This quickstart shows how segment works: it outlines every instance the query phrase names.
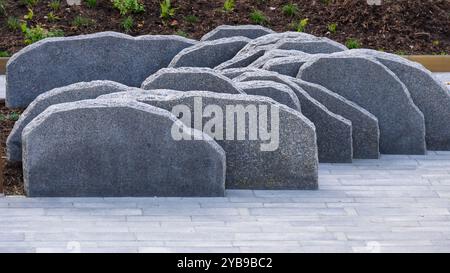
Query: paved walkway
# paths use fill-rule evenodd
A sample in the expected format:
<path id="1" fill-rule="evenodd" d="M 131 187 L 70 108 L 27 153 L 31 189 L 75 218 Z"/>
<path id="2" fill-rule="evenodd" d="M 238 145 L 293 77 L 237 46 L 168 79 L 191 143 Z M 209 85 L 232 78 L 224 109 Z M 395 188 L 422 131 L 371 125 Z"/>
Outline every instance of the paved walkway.
<path id="1" fill-rule="evenodd" d="M 426 156 L 383 156 L 381 160 L 359 160 L 352 164 L 320 164 L 320 191 L 228 191 L 226 198 L 44 198 L 0 197 L 0 251 L 43 252 L 55 251 L 60 252 L 82 251 L 87 252 L 276 252 L 393 252 L 450 252 L 450 152 L 431 152 Z"/>

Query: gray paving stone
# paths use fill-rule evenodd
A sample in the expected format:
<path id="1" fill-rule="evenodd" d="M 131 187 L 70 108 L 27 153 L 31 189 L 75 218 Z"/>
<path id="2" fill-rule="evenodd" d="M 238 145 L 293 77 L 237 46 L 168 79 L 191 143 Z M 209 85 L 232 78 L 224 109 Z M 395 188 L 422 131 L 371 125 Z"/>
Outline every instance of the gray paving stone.
<path id="1" fill-rule="evenodd" d="M 312 97 L 295 83 L 285 76 L 273 72 L 265 71 L 261 71 L 253 73 L 245 73 L 233 80 L 236 81 L 256 81 L 254 80 L 272 81 L 289 86 L 295 93 L 300 101 L 302 114 L 315 124 L 317 132 L 317 141 L 319 157 L 319 162 L 343 162 L 347 163 L 352 161 L 353 152 L 352 143 L 352 127 L 350 121 L 329 111 L 326 107 Z"/>
<path id="2" fill-rule="evenodd" d="M 222 75 L 217 71 L 207 68 L 195 68 L 188 67 L 184 68 L 165 68 L 160 70 L 146 79 L 142 84 L 141 88 L 146 90 L 159 89 L 167 89 L 183 91 L 209 91 L 221 93 L 229 93 L 236 94 L 243 93 L 241 89 L 236 86 L 233 81 Z"/>
<path id="3" fill-rule="evenodd" d="M 92 82 L 84 82 L 72 84 L 64 87 L 54 89 L 38 96 L 26 109 L 15 124 L 13 129 L 8 137 L 6 144 L 7 148 L 7 160 L 14 162 L 18 162 L 22 161 L 22 142 L 21 138 L 23 130 L 28 123 L 50 106 L 55 104 L 95 98 L 101 95 L 115 92 L 119 92 L 129 90 L 130 88 L 124 85 L 114 82 L 108 81 L 94 81 Z"/>
<path id="4" fill-rule="evenodd" d="M 169 67 L 204 67 L 213 68 L 233 58 L 250 40 L 250 39 L 243 37 L 233 37 L 231 38 L 226 38 L 210 41 L 204 41 L 190 47 L 184 49 L 175 56 L 169 65 Z"/>
<path id="5" fill-rule="evenodd" d="M 240 82 L 236 84 L 247 94 L 251 95 L 266 96 L 271 98 L 276 101 L 289 107 L 295 110 L 301 111 L 300 103 L 296 94 L 291 88 L 286 85 L 278 83 L 271 81 L 249 81 L 245 82 Z"/>
<path id="6" fill-rule="evenodd" d="M 30 196 L 223 196 L 225 184 L 225 153 L 221 147 L 208 136 L 198 131 L 189 129 L 167 111 L 130 100 L 85 100 L 76 102 L 53 105 L 43 112 L 25 127 L 22 134 L 24 180 L 26 192 Z M 174 125 L 187 136 L 198 137 L 202 141 L 174 140 L 170 134 Z"/>
<path id="7" fill-rule="evenodd" d="M 412 100 L 406 87 L 394 73 L 381 63 L 369 57 L 357 57 L 331 56 L 329 57 L 320 57 L 301 66 L 298 77 L 303 80 L 319 84 L 333 91 L 363 107 L 378 118 L 380 130 L 380 152 L 387 154 L 424 154 L 426 150 L 425 145 L 425 123 L 423 115 Z"/>
<path id="8" fill-rule="evenodd" d="M 397 55 L 371 50 L 351 50 L 346 54 L 353 55 L 366 55 L 374 57 L 396 74 L 399 78 L 406 86 L 415 104 L 424 115 L 425 120 L 427 149 L 432 150 L 450 150 L 450 123 L 447 121 L 450 120 L 450 95 L 445 85 L 435 79 L 430 71 L 429 71 L 421 65 L 417 63 L 409 61 L 404 58 Z"/>
<path id="9" fill-rule="evenodd" d="M 378 123 L 378 119 L 373 115 L 363 108 L 339 95 L 319 85 L 292 78 L 291 80 L 297 84 L 312 97 L 321 103 L 331 111 L 351 121 L 352 125 L 353 157 L 359 159 L 375 159 L 379 157 L 379 139 L 380 135 Z"/>
<path id="10" fill-rule="evenodd" d="M 39 95 L 54 88 L 65 86 L 69 84 L 85 81 L 100 80 L 112 80 L 130 86 L 139 86 L 146 77 L 169 64 L 173 57 L 184 48 L 194 45 L 196 41 L 177 36 L 148 36 L 133 37 L 123 34 L 112 32 L 103 32 L 92 34 L 59 38 L 51 38 L 40 41 L 27 47 L 11 57 L 7 65 L 6 105 L 11 108 L 24 108 Z"/>
<path id="11" fill-rule="evenodd" d="M 268 34 L 275 33 L 271 30 L 262 26 L 256 25 L 239 25 L 235 26 L 227 25 L 222 25 L 217 27 L 213 30 L 204 35 L 201 39 L 201 41 L 218 40 L 216 39 L 235 37 L 237 36 L 246 37 L 250 39 L 254 39 Z"/>
<path id="12" fill-rule="evenodd" d="M 189 108 L 191 112 L 198 111 L 204 112 L 208 107 L 219 107 L 222 111 L 221 116 L 223 120 L 223 130 L 215 131 L 206 130 L 225 150 L 227 157 L 227 164 L 226 187 L 233 189 L 317 189 L 317 157 L 315 129 L 311 122 L 298 112 L 265 97 L 259 96 L 223 94 L 208 92 L 186 92 L 179 96 L 156 97 L 136 92 L 125 93 L 127 98 L 133 97 L 139 101 L 145 103 L 168 110 L 173 110 L 175 106 L 183 105 Z M 276 134 L 275 138 L 265 139 L 261 136 L 261 131 L 254 132 L 256 119 L 252 118 L 267 119 L 272 131 Z M 267 117 L 257 117 L 251 113 L 252 106 L 261 110 L 263 106 L 267 107 Z M 195 127 L 196 118 L 181 119 L 186 125 Z M 211 120 L 209 115 L 203 117 L 200 129 L 204 128 Z M 248 110 L 249 122 L 240 125 L 239 119 L 244 118 Z M 230 131 L 229 115 L 234 115 L 238 118 L 232 122 Z M 99 97 L 103 99 L 113 97 L 117 98 L 119 93 Z M 242 107 L 242 110 L 237 109 L 229 111 L 229 107 Z M 244 132 L 245 136 L 239 136 L 239 132 Z M 273 115 L 278 111 L 278 119 Z M 239 126 L 244 126 L 242 131 Z M 258 136 L 252 136 L 255 132 Z M 274 131 L 276 127 L 279 131 Z"/>

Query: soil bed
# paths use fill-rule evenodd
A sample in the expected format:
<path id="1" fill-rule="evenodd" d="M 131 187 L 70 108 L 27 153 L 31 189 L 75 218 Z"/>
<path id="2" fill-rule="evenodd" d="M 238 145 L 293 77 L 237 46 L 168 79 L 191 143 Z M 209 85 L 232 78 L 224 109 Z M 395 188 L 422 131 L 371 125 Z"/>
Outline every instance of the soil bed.
<path id="1" fill-rule="evenodd" d="M 264 25 L 276 31 L 294 30 L 293 25 L 306 17 L 309 22 L 304 31 L 319 36 L 325 36 L 342 43 L 351 38 L 357 39 L 362 47 L 370 48 L 403 54 L 450 54 L 450 0 L 386 0 L 382 6 L 368 6 L 364 0 L 257 0 L 236 0 L 235 10 L 227 13 L 223 10 L 224 0 L 172 0 L 172 6 L 176 8 L 175 14 L 171 19 L 163 21 L 160 17 L 160 0 L 140 0 L 145 6 L 145 11 L 137 14 L 132 14 L 134 25 L 129 34 L 133 35 L 156 34 L 180 34 L 197 39 L 220 24 L 254 24 L 249 15 L 256 9 L 262 11 L 267 19 Z M 111 0 L 97 0 L 97 6 L 90 8 L 84 3 L 80 6 L 67 6 L 65 0 L 61 0 L 61 5 L 56 11 L 49 6 L 50 0 L 38 0 L 37 4 L 31 7 L 34 18 L 27 20 L 28 27 L 39 25 L 46 29 L 58 29 L 64 31 L 64 36 L 69 36 L 109 30 L 123 32 L 122 21 L 127 16 L 121 16 L 118 10 L 114 8 Z M 12 30 L 8 28 L 7 17 L 15 17 L 22 21 L 29 9 L 18 0 L 6 0 L 6 15 L 0 15 L 0 51 L 6 51 L 12 54 L 24 47 L 24 36 L 20 29 Z M 297 4 L 298 12 L 293 17 L 282 13 L 282 7 L 291 2 Z M 89 20 L 82 22 L 74 23 L 75 18 L 80 16 Z M 328 27 L 336 23 L 336 31 L 332 34 Z M 50 11 L 55 17 L 53 21 L 48 19 Z"/>
<path id="2" fill-rule="evenodd" d="M 0 158 L 1 156 L 0 164 L 2 164 L 2 168 L 0 170 L 2 170 L 1 177 L 0 181 L 3 180 L 3 187 L 5 195 L 20 195 L 24 194 L 23 182 L 22 167 L 20 163 L 13 164 L 6 162 L 6 140 L 14 125 L 17 114 L 21 114 L 23 112 L 20 110 L 13 110 L 6 108 L 4 101 L 0 101 L 0 135 L 1 151 Z"/>

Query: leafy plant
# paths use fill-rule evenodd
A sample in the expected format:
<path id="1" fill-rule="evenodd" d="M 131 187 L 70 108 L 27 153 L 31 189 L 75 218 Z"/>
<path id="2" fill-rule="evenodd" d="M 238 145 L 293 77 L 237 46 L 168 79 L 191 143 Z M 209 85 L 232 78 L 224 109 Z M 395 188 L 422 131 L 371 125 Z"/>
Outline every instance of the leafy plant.
<path id="1" fill-rule="evenodd" d="M 235 0 L 225 0 L 223 7 L 224 11 L 227 12 L 232 12 L 235 8 Z"/>
<path id="2" fill-rule="evenodd" d="M 49 12 L 51 13 L 47 14 L 47 20 L 50 22 L 54 22 L 60 19 L 58 16 L 56 16 L 53 12 Z"/>
<path id="3" fill-rule="evenodd" d="M 132 16 L 127 16 L 121 23 L 121 25 L 125 32 L 127 33 L 131 31 L 134 25 L 134 20 Z"/>
<path id="4" fill-rule="evenodd" d="M 80 27 L 86 27 L 92 25 L 94 22 L 95 21 L 91 19 L 86 17 L 80 16 L 76 16 L 72 22 L 72 26 L 79 28 Z"/>
<path id="5" fill-rule="evenodd" d="M 336 23 L 332 23 L 328 25 L 327 28 L 329 32 L 333 34 L 336 33 L 337 29 L 337 25 Z"/>
<path id="6" fill-rule="evenodd" d="M 143 4 L 138 0 L 114 0 L 113 4 L 114 8 L 118 9 L 121 15 L 127 15 L 133 13 L 137 13 L 145 11 L 145 8 Z"/>
<path id="7" fill-rule="evenodd" d="M 402 56 L 407 55 L 406 51 L 400 50 L 398 51 L 396 51 L 395 54 Z"/>
<path id="8" fill-rule="evenodd" d="M 199 20 L 199 18 L 197 16 L 193 15 L 188 15 L 184 17 L 184 20 L 189 23 L 192 23 L 193 24 L 198 22 Z"/>
<path id="9" fill-rule="evenodd" d="M 351 38 L 349 38 L 347 39 L 345 44 L 347 48 L 352 49 L 356 49 L 361 47 L 360 43 L 357 39 Z"/>
<path id="10" fill-rule="evenodd" d="M 262 24 L 260 25 L 267 23 L 267 19 L 265 15 L 262 11 L 258 10 L 253 10 L 250 14 L 250 20 L 257 24 Z"/>
<path id="11" fill-rule="evenodd" d="M 60 0 L 53 0 L 49 3 L 49 7 L 54 11 L 56 11 L 60 9 L 61 8 L 61 4 Z"/>
<path id="12" fill-rule="evenodd" d="M 36 6 L 34 5 L 38 4 L 39 0 L 21 0 L 21 4 L 29 7 Z"/>
<path id="13" fill-rule="evenodd" d="M 24 19 L 27 20 L 32 20 L 34 16 L 34 14 L 33 10 L 29 8 L 28 11 L 28 12 L 25 16 L 24 14 Z"/>
<path id="14" fill-rule="evenodd" d="M 298 12 L 298 8 L 297 4 L 289 3 L 282 7 L 282 13 L 288 16 L 295 16 Z"/>
<path id="15" fill-rule="evenodd" d="M 20 118 L 20 114 L 16 112 L 11 112 L 11 113 L 7 115 L 1 114 L 0 115 L 0 121 L 10 120 L 11 121 L 16 121 Z"/>
<path id="16" fill-rule="evenodd" d="M 307 18 L 303 19 L 301 19 L 296 25 L 295 27 L 297 32 L 304 32 L 306 28 L 309 23 L 309 19 Z"/>
<path id="17" fill-rule="evenodd" d="M 18 18 L 16 17 L 11 16 L 9 17 L 8 17 L 7 21 L 7 25 L 9 29 L 15 31 L 19 29 L 20 27 L 20 22 Z"/>
<path id="18" fill-rule="evenodd" d="M 97 6 L 97 0 L 84 0 L 86 4 L 89 8 L 93 8 Z"/>
<path id="19" fill-rule="evenodd" d="M 29 45 L 43 39 L 53 37 L 59 37 L 64 36 L 64 32 L 61 30 L 49 30 L 45 29 L 39 25 L 29 28 L 27 27 L 26 23 L 21 24 L 21 29 L 24 34 L 25 38 L 25 44 Z"/>
<path id="20" fill-rule="evenodd" d="M 175 14 L 175 8 L 172 7 L 171 2 L 170 0 L 163 0 L 160 4 L 160 9 L 161 13 L 160 17 L 163 19 L 168 19 L 174 16 Z"/>
<path id="21" fill-rule="evenodd" d="M 12 121 L 16 121 L 20 118 L 20 114 L 16 112 L 11 112 L 7 117 L 8 120 Z"/>
<path id="22" fill-rule="evenodd" d="M 179 30 L 175 32 L 175 35 L 181 36 L 187 38 L 188 36 L 188 35 L 185 31 L 181 30 Z"/>
<path id="23" fill-rule="evenodd" d="M 10 56 L 9 52 L 5 51 L 0 51 L 0 57 L 9 57 Z"/>

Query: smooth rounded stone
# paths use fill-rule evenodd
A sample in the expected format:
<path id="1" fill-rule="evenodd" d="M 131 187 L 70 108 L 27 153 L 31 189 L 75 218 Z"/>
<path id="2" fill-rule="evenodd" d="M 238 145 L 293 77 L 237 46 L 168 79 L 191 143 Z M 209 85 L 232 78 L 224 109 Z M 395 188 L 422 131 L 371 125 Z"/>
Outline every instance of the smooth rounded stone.
<path id="1" fill-rule="evenodd" d="M 149 196 L 224 196 L 226 163 L 225 151 L 207 135 L 187 127 L 168 111 L 131 100 L 84 100 L 50 106 L 24 128 L 22 138 L 24 147 L 23 152 L 23 162 L 25 189 L 29 197 L 68 197 Z M 196 137 L 195 141 L 183 140 L 177 141 L 172 138 L 171 133 L 172 128 L 183 131 L 187 136 L 191 134 Z"/>
<path id="2" fill-rule="evenodd" d="M 240 25 L 236 26 L 226 25 L 222 25 L 217 27 L 213 30 L 204 35 L 201 39 L 201 41 L 218 40 L 216 39 L 228 38 L 238 36 L 245 37 L 250 39 L 254 39 L 268 34 L 275 33 L 272 30 L 259 25 Z"/>
<path id="3" fill-rule="evenodd" d="M 210 41 L 205 41 L 184 49 L 177 54 L 170 63 L 168 67 L 204 67 L 213 68 L 233 58 L 250 40 L 250 39 L 243 37 L 234 37 L 230 38 L 226 38 Z"/>
<path id="4" fill-rule="evenodd" d="M 325 163 L 348 163 L 352 162 L 353 155 L 352 136 L 352 122 L 330 111 L 322 104 L 316 100 L 288 77 L 274 72 L 260 70 L 262 71 L 251 73 L 245 73 L 232 80 L 237 81 L 271 81 L 287 85 L 295 92 L 300 102 L 302 114 L 315 124 L 317 133 L 317 141 L 319 161 Z"/>
<path id="5" fill-rule="evenodd" d="M 168 65 L 175 55 L 183 49 L 197 43 L 196 41 L 177 36 L 150 35 L 135 37 L 113 32 L 102 32 L 93 34 L 68 37 L 48 38 L 28 46 L 12 56 L 8 62 L 6 76 L 7 81 L 6 92 L 6 105 L 11 108 L 25 108 L 39 95 L 54 88 L 61 87 L 78 82 L 98 80 L 112 80 L 130 86 L 138 87 L 147 76 Z"/>
<path id="6" fill-rule="evenodd" d="M 167 89 L 183 91 L 197 91 L 195 90 L 209 91 L 221 93 L 227 93 L 238 94 L 243 92 L 240 88 L 235 85 L 235 83 L 215 70 L 207 68 L 184 67 L 182 68 L 165 68 L 160 70 L 146 79 L 142 84 L 141 88 L 146 90 L 157 89 Z"/>
<path id="7" fill-rule="evenodd" d="M 352 125 L 353 158 L 360 159 L 375 159 L 379 158 L 379 139 L 380 135 L 378 123 L 378 119 L 368 111 L 356 104 L 329 90 L 322 86 L 300 80 L 295 78 L 290 79 L 304 90 L 315 99 L 324 105 L 329 110 L 351 121 Z"/>
<path id="8" fill-rule="evenodd" d="M 425 154 L 426 150 L 425 139 L 425 127 L 424 116 L 414 103 L 406 87 L 394 73 L 381 63 L 370 57 L 331 56 L 328 57 L 323 57 L 308 62 L 301 66 L 298 76 L 300 79 L 321 85 L 356 103 L 367 110 L 378 118 L 380 133 L 380 152 L 384 154 Z"/>
<path id="9" fill-rule="evenodd" d="M 251 41 L 243 48 L 239 51 L 238 55 L 243 54 L 244 54 L 249 51 L 252 51 L 258 48 L 263 49 L 272 48 L 274 44 L 276 44 L 279 40 L 287 38 L 293 38 L 309 40 L 313 40 L 319 38 L 313 35 L 301 32 L 284 32 L 282 33 L 278 33 L 268 34 L 255 39 Z"/>
<path id="10" fill-rule="evenodd" d="M 347 47 L 339 43 L 324 37 L 322 37 L 312 40 L 306 40 L 302 38 L 298 39 L 299 38 L 286 38 L 279 41 L 273 47 L 277 49 L 290 50 L 295 50 L 300 51 L 311 54 L 316 54 L 320 53 L 327 54 L 331 53 L 345 51 L 349 49 Z"/>
<path id="11" fill-rule="evenodd" d="M 216 71 L 219 73 L 230 79 L 232 79 L 239 76 L 244 73 L 249 72 L 256 72 L 260 70 L 260 69 L 248 67 L 244 67 L 240 68 L 232 68 L 220 70 Z"/>
<path id="12" fill-rule="evenodd" d="M 362 54 L 374 57 L 392 71 L 406 86 L 414 102 L 424 115 L 426 130 L 426 139 L 427 149 L 432 150 L 450 150 L 450 96 L 445 85 L 439 81 L 435 79 L 431 72 L 418 63 L 410 61 L 397 55 L 366 49 L 359 49 L 346 52 L 349 55 L 358 55 Z"/>
<path id="13" fill-rule="evenodd" d="M 265 54 L 266 50 L 260 49 L 261 50 L 257 50 L 246 52 L 247 53 L 237 55 L 231 59 L 215 67 L 215 69 L 221 70 L 222 69 L 240 68 L 249 66 L 252 63 L 261 57 Z"/>
<path id="14" fill-rule="evenodd" d="M 22 139 L 21 141 L 22 132 L 26 125 L 32 121 L 37 116 L 50 106 L 56 104 L 81 100 L 92 99 L 104 94 L 119 92 L 130 90 L 130 87 L 111 81 L 93 81 L 91 82 L 82 82 L 73 84 L 63 87 L 53 89 L 38 96 L 26 109 L 15 124 L 6 142 L 7 150 L 7 160 L 11 162 L 18 162 L 22 161 Z"/>
<path id="15" fill-rule="evenodd" d="M 299 112 L 276 102 L 269 98 L 260 96 L 223 94 L 210 92 L 193 91 L 177 96 L 157 97 L 152 95 L 148 96 L 134 96 L 138 101 L 146 103 L 174 112 L 175 108 L 180 106 L 189 108 L 191 113 L 190 118 L 183 112 L 181 120 L 194 129 L 199 121 L 205 133 L 209 133 L 226 152 L 227 162 L 226 189 L 296 189 L 309 190 L 318 188 L 318 164 L 315 128 L 313 124 Z M 213 131 L 206 129 L 213 119 L 222 123 L 221 130 L 216 126 Z M 257 124 L 258 137 L 251 138 L 253 130 Z M 271 137 L 262 137 L 261 132 L 267 130 Z M 253 110 L 258 109 L 257 121 Z M 179 115 L 179 111 L 175 111 L 175 115 Z M 227 121 L 231 117 L 231 122 Z"/>
<path id="16" fill-rule="evenodd" d="M 300 103 L 298 97 L 292 89 L 286 85 L 271 81 L 248 81 L 236 83 L 246 94 L 251 95 L 265 96 L 270 98 L 295 110 L 301 111 Z"/>

